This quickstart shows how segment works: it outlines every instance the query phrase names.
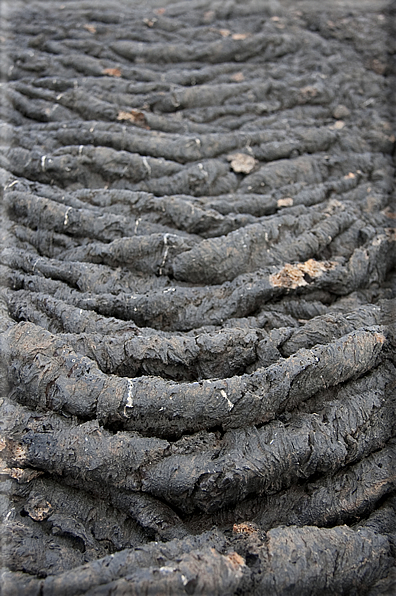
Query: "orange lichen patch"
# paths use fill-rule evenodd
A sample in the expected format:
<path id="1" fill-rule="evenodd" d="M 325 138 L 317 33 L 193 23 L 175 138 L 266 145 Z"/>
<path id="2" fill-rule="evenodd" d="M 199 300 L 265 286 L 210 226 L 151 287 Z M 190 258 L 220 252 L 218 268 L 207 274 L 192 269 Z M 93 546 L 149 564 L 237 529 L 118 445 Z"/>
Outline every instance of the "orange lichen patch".
<path id="1" fill-rule="evenodd" d="M 5 468 L 2 473 L 7 473 L 10 477 L 16 480 L 20 483 L 27 483 L 36 478 L 42 475 L 44 472 L 37 470 L 30 469 L 12 468 Z"/>
<path id="2" fill-rule="evenodd" d="M 12 477 L 13 470 L 14 470 L 13 468 L 9 468 L 4 465 L 4 462 L 2 462 L 0 470 L 0 475 L 4 475 Z"/>
<path id="3" fill-rule="evenodd" d="M 219 29 L 217 28 L 211 27 L 208 29 L 212 32 L 220 34 L 223 37 L 228 37 L 231 35 L 231 31 L 229 29 L 223 28 Z"/>
<path id="4" fill-rule="evenodd" d="M 95 26 L 87 24 L 86 24 L 82 27 L 85 29 L 90 32 L 90 33 L 95 34 L 97 30 L 96 30 Z"/>
<path id="5" fill-rule="evenodd" d="M 391 211 L 390 207 L 389 206 L 381 212 L 383 215 L 390 219 L 396 219 L 396 213 Z"/>
<path id="6" fill-rule="evenodd" d="M 118 113 L 117 120 L 122 121 L 128 121 L 136 125 L 148 129 L 150 128 L 147 125 L 146 119 L 143 113 L 139 111 L 135 110 L 130 110 L 129 112 L 121 111 Z"/>
<path id="7" fill-rule="evenodd" d="M 243 40 L 247 38 L 248 36 L 248 34 L 246 33 L 236 33 L 232 35 L 232 39 L 235 40 Z"/>
<path id="8" fill-rule="evenodd" d="M 396 241 L 396 228 L 385 228 L 385 232 L 388 240 L 393 242 Z"/>
<path id="9" fill-rule="evenodd" d="M 11 453 L 14 460 L 24 461 L 26 456 L 26 450 L 23 446 L 16 443 L 15 444 L 10 443 L 12 444 L 8 445 L 9 448 Z"/>
<path id="10" fill-rule="evenodd" d="M 256 165 L 256 161 L 253 157 L 243 153 L 236 153 L 227 155 L 227 160 L 231 162 L 231 167 L 234 172 L 247 174 L 251 172 Z"/>
<path id="11" fill-rule="evenodd" d="M 308 100 L 317 96 L 319 91 L 316 87 L 312 86 L 307 86 L 300 89 L 300 100 L 304 101 Z"/>
<path id="12" fill-rule="evenodd" d="M 9 475 L 10 471 L 10 469 L 8 468 L 6 463 L 4 459 L 1 458 L 0 461 L 0 475 Z"/>
<path id="13" fill-rule="evenodd" d="M 167 8 L 159 8 L 153 11 L 155 12 L 155 13 L 159 15 L 163 15 L 165 13 L 166 9 Z"/>
<path id="14" fill-rule="evenodd" d="M 245 80 L 245 78 L 243 72 L 237 72 L 230 77 L 231 79 L 232 80 L 236 82 L 241 82 Z"/>
<path id="15" fill-rule="evenodd" d="M 244 533 L 248 534 L 252 534 L 256 532 L 257 532 L 257 528 L 254 524 L 247 522 L 242 522 L 244 523 L 234 524 L 233 527 L 233 533 L 240 534 Z"/>
<path id="16" fill-rule="evenodd" d="M 31 353 L 35 353 L 37 350 L 37 344 L 32 342 L 26 341 L 26 334 L 29 335 L 32 324 L 29 322 L 23 322 L 18 325 L 15 330 L 13 337 L 16 342 L 22 341 L 24 344 L 24 348 Z M 53 341 L 53 338 L 43 330 L 43 332 L 40 337 L 40 349 L 44 350 L 49 349 Z"/>
<path id="17" fill-rule="evenodd" d="M 155 18 L 152 19 L 144 18 L 143 21 L 149 28 L 153 27 L 157 21 L 157 19 Z"/>
<path id="18" fill-rule="evenodd" d="M 374 333 L 374 336 L 376 340 L 379 344 L 384 344 L 386 340 L 386 337 L 381 333 Z"/>
<path id="19" fill-rule="evenodd" d="M 47 501 L 43 498 L 38 498 L 34 499 L 30 502 L 25 505 L 25 509 L 31 518 L 35 521 L 39 522 L 43 521 L 49 517 L 53 511 L 52 505 Z"/>
<path id="20" fill-rule="evenodd" d="M 118 68 L 107 68 L 102 71 L 103 74 L 115 77 L 121 77 L 122 73 L 120 69 Z"/>
<path id="21" fill-rule="evenodd" d="M 392 123 L 388 121 L 381 121 L 380 123 L 383 128 L 388 131 L 391 131 L 393 127 Z"/>
<path id="22" fill-rule="evenodd" d="M 215 16 L 215 11 L 211 10 L 207 11 L 206 11 L 203 16 L 205 22 L 209 22 L 213 20 Z"/>
<path id="23" fill-rule="evenodd" d="M 371 195 L 367 197 L 366 202 L 366 206 L 364 210 L 367 212 L 371 213 L 377 210 L 378 206 L 378 198 L 374 196 Z"/>
<path id="24" fill-rule="evenodd" d="M 370 64 L 370 68 L 376 73 L 380 75 L 383 75 L 385 72 L 386 68 L 386 64 L 383 63 L 377 59 L 373 59 Z"/>
<path id="25" fill-rule="evenodd" d="M 237 569 L 244 565 L 245 565 L 245 560 L 239 554 L 235 552 L 232 552 L 225 556 L 231 564 L 234 569 Z"/>
<path id="26" fill-rule="evenodd" d="M 345 209 L 345 205 L 341 202 L 336 199 L 330 199 L 326 208 L 324 212 L 327 214 L 334 214 L 335 212 L 344 211 Z"/>
<path id="27" fill-rule="evenodd" d="M 291 264 L 287 264 L 277 273 L 270 276 L 269 281 L 275 287 L 283 287 L 293 289 L 307 285 L 311 280 L 321 276 L 326 271 L 332 269 L 336 266 L 336 262 L 320 262 L 313 259 L 310 259 L 303 263 Z"/>
<path id="28" fill-rule="evenodd" d="M 349 116 L 351 112 L 350 111 L 344 104 L 340 104 L 335 107 L 333 111 L 333 115 L 336 120 L 341 120 L 344 118 Z"/>
<path id="29" fill-rule="evenodd" d="M 278 199 L 277 204 L 278 207 L 288 207 L 293 205 L 293 199 L 289 197 L 281 199 Z"/>
<path id="30" fill-rule="evenodd" d="M 387 238 L 385 234 L 381 234 L 377 236 L 371 241 L 372 246 L 379 246 L 387 240 Z"/>

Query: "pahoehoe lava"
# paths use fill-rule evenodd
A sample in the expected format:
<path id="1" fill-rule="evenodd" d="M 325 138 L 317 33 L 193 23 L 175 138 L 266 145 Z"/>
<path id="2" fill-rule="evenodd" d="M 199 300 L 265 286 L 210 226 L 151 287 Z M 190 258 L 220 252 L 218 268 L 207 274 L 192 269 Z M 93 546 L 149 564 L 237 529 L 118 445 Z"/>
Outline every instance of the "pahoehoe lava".
<path id="1" fill-rule="evenodd" d="M 383 0 L 117 0 L 32 0 L 4 1 L 1 6 L 1 56 L 0 233 L 0 438 L 1 596 L 217 595 L 222 596 L 344 595 L 390 596 L 396 593 L 396 515 L 395 204 L 394 199 L 396 3 Z"/>

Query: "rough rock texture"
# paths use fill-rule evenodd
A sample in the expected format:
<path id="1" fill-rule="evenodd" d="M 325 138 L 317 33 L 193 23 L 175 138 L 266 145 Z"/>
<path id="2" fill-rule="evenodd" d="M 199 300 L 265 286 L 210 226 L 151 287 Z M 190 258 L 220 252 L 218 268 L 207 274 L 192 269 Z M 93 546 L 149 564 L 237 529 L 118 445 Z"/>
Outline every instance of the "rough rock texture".
<path id="1" fill-rule="evenodd" d="M 0 174 L 2 190 L 0 221 L 0 438 L 1 596 L 236 595 L 394 595 L 396 587 L 396 400 L 394 126 L 396 4 L 382 0 L 297 0 L 152 0 L 88 1 L 20 0 L 2 3 L 1 117 Z"/>

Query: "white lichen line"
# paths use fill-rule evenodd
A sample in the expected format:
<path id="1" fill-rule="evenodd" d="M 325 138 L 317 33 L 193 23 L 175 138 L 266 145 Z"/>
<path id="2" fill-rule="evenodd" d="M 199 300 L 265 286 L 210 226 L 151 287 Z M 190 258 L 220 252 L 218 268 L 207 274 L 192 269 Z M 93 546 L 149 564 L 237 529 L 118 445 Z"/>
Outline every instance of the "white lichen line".
<path id="1" fill-rule="evenodd" d="M 225 399 L 227 403 L 227 407 L 230 412 L 233 409 L 234 405 L 229 399 L 225 390 L 223 389 L 221 389 L 220 392 L 221 394 Z"/>
<path id="2" fill-rule="evenodd" d="M 39 262 L 40 258 L 41 257 L 37 257 L 34 261 L 32 267 L 32 272 L 34 272 L 37 264 Z"/>
<path id="3" fill-rule="evenodd" d="M 137 233 L 138 227 L 140 223 L 141 219 L 141 217 L 137 218 L 135 223 L 134 234 L 136 235 Z"/>
<path id="4" fill-rule="evenodd" d="M 65 213 L 64 220 L 63 224 L 65 228 L 68 224 L 68 222 L 69 214 L 72 209 L 72 207 L 68 207 Z"/>
<path id="5" fill-rule="evenodd" d="M 151 175 L 151 166 L 149 164 L 146 156 L 143 156 L 142 160 L 143 162 L 143 164 L 147 171 L 149 178 Z"/>
<path id="6" fill-rule="evenodd" d="M 208 177 L 209 174 L 208 173 L 204 168 L 203 164 L 202 163 L 198 163 L 198 167 L 200 171 L 201 170 L 205 177 Z"/>
<path id="7" fill-rule="evenodd" d="M 128 418 L 127 408 L 133 408 L 133 380 L 131 379 L 127 379 L 127 397 L 126 402 L 124 408 L 124 416 Z"/>
<path id="8" fill-rule="evenodd" d="M 18 183 L 18 180 L 14 180 L 14 181 L 7 185 L 6 185 L 5 189 L 7 189 L 11 188 Z"/>
<path id="9" fill-rule="evenodd" d="M 162 275 L 162 272 L 165 265 L 169 250 L 168 241 L 169 234 L 167 232 L 164 236 L 163 241 L 165 249 L 163 257 L 161 264 L 159 268 L 159 275 Z"/>

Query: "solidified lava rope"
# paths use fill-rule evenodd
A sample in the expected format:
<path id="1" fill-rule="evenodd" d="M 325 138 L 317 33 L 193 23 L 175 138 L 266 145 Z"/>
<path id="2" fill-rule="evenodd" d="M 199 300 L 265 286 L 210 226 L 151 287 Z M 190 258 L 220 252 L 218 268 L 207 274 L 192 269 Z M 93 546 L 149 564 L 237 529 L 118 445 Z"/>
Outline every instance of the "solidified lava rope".
<path id="1" fill-rule="evenodd" d="M 393 594 L 396 590 L 395 342 L 394 119 L 390 98 L 395 86 L 395 5 L 384 1 L 324 3 L 256 0 L 169 0 L 100 2 L 40 0 L 5 4 L 2 23 L 5 52 L 2 63 L 0 175 L 2 186 L 0 260 L 1 596 L 169 595 Z"/>

